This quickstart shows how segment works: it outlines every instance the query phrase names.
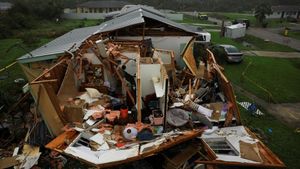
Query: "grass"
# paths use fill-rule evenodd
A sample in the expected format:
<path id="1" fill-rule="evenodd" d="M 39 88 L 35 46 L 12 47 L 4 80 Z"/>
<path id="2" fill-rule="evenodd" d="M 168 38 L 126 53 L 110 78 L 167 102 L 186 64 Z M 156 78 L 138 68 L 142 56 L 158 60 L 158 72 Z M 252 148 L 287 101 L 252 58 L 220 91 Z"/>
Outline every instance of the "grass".
<path id="1" fill-rule="evenodd" d="M 229 38 L 223 37 L 220 36 L 220 32 L 210 32 L 212 37 L 211 42 L 214 44 L 228 44 L 236 46 L 238 49 L 243 50 L 250 50 L 250 48 L 242 45 L 242 43 Z"/>
<path id="2" fill-rule="evenodd" d="M 289 33 L 288 34 L 287 37 L 288 37 L 300 40 L 300 31 L 298 30 L 291 30 L 287 32 Z M 283 31 L 279 34 L 284 35 L 284 31 Z"/>
<path id="3" fill-rule="evenodd" d="M 294 130 L 288 127 L 277 119 L 261 108 L 258 108 L 263 111 L 265 115 L 260 117 L 255 117 L 245 110 L 244 108 L 240 107 L 241 112 L 241 116 L 243 124 L 250 128 L 263 132 L 259 134 L 263 134 L 265 139 L 262 140 L 285 164 L 289 169 L 300 169 L 300 163 L 297 162 L 300 155 L 300 133 L 295 133 Z M 240 101 L 245 101 L 252 102 L 248 98 L 238 93 L 237 94 L 237 99 Z M 273 132 L 270 132 L 270 128 L 271 130 Z"/>
<path id="4" fill-rule="evenodd" d="M 225 20 L 232 21 L 236 19 L 248 19 L 250 22 L 250 26 L 255 27 L 261 27 L 261 26 L 256 20 L 256 19 L 252 13 L 238 13 L 220 12 L 207 12 L 208 15 L 215 18 L 222 20 Z M 291 26 L 291 23 L 289 22 L 285 19 L 266 19 L 266 20 L 268 23 L 267 27 L 270 28 L 282 27 L 286 27 Z"/>
<path id="5" fill-rule="evenodd" d="M 38 46 L 43 44 L 49 41 L 49 39 L 45 39 L 45 38 L 35 44 L 30 45 L 31 47 L 28 45 L 24 44 L 21 39 L 8 39 L 0 40 L 0 69 L 12 63 L 19 57 L 26 53 L 26 51 L 25 50 L 31 51 L 30 50 L 34 49 L 34 46 Z M 2 80 L 0 80 L 0 93 L 5 94 L 12 96 L 17 96 L 19 90 L 21 90 L 21 87 L 14 83 L 14 79 L 21 78 L 25 79 L 25 76 L 22 71 L 20 65 L 16 64 L 4 71 L 0 72 L 0 76 Z M 13 47 L 11 46 L 18 43 L 20 45 L 26 49 L 24 50 L 20 47 L 19 46 Z M 9 102 L 14 103 L 15 100 L 11 98 L 5 98 L 8 100 L 12 100 Z"/>
<path id="6" fill-rule="evenodd" d="M 275 102 L 283 103 L 287 103 L 300 102 L 300 64 L 300 59 L 292 59 L 270 58 L 264 57 L 246 56 L 241 64 L 228 64 L 224 65 L 226 74 L 229 79 L 234 83 L 240 86 L 246 90 L 263 99 L 267 101 L 269 100 L 269 96 L 267 92 L 260 88 L 261 87 L 265 89 L 271 93 L 272 97 Z M 247 66 L 251 62 L 252 62 L 245 74 L 249 78 L 257 84 L 256 85 L 246 79 L 242 78 L 242 74 L 245 70 Z"/>
<path id="7" fill-rule="evenodd" d="M 233 21 L 239 19 L 248 19 L 250 22 L 250 26 L 257 26 L 257 22 L 256 19 L 253 14 L 249 13 L 238 13 L 222 12 L 208 12 L 207 14 L 211 17 L 212 17 L 222 20 Z"/>
<path id="8" fill-rule="evenodd" d="M 25 53 L 21 48 L 17 48 L 17 47 L 13 49 L 13 47 L 11 50 L 7 51 L 11 46 L 17 43 L 21 43 L 22 41 L 19 39 L 3 39 L 5 40 L 0 40 L 0 69 L 5 66 L 13 62 L 18 57 L 24 54 Z"/>
<path id="9" fill-rule="evenodd" d="M 260 50 L 264 51 L 285 52 L 296 52 L 296 50 L 291 48 L 287 46 L 282 45 L 274 42 L 264 40 L 251 35 L 245 34 L 247 35 L 240 40 L 245 41 L 251 44 L 252 45 L 251 50 Z"/>
<path id="10" fill-rule="evenodd" d="M 268 41 L 264 41 L 263 39 L 258 38 L 251 35 L 246 34 L 246 36 L 242 38 L 238 39 L 232 39 L 224 37 L 220 37 L 220 33 L 218 32 L 210 32 L 212 37 L 212 38 L 211 42 L 215 44 L 228 44 L 233 45 L 240 49 L 241 50 L 255 50 L 262 51 L 287 52 L 295 52 L 296 50 L 286 46 L 272 42 Z M 243 42 L 248 42 L 246 43 L 252 44 L 250 46 L 244 45 L 243 46 Z"/>
<path id="11" fill-rule="evenodd" d="M 196 17 L 191 16 L 187 15 L 184 15 L 183 20 L 178 23 L 189 25 L 200 28 L 205 30 L 214 29 L 214 30 L 217 29 L 219 30 L 220 28 L 221 27 L 216 24 L 207 20 L 202 20 Z M 176 22 L 178 22 L 177 20 Z"/>
<path id="12" fill-rule="evenodd" d="M 13 48 L 7 52 L 10 47 L 17 43 L 21 44 L 24 48 L 30 51 L 38 47 L 71 30 L 77 28 L 96 25 L 100 24 L 103 20 L 61 20 L 59 23 L 47 21 L 39 21 L 35 24 L 40 26 L 29 30 L 16 32 L 12 38 L 0 40 L 0 69 L 5 66 L 13 62 L 17 58 L 26 53 L 22 48 L 18 47 Z M 23 40 L 27 38 L 23 36 L 28 36 L 29 39 L 37 38 L 37 40 L 32 43 L 27 43 Z"/>
<path id="13" fill-rule="evenodd" d="M 268 24 L 267 27 L 270 28 L 286 27 L 292 26 L 290 22 L 289 22 L 285 19 L 267 19 Z"/>
<path id="14" fill-rule="evenodd" d="M 256 20 L 253 14 L 247 13 L 237 13 L 221 12 L 217 12 L 215 13 L 208 13 L 209 16 L 219 18 L 217 19 L 222 19 L 232 21 L 236 19 L 248 19 L 252 25 L 253 24 L 256 23 Z"/>
<path id="15" fill-rule="evenodd" d="M 103 21 L 101 20 L 62 20 L 58 22 L 54 22 L 42 20 L 43 21 L 37 21 L 34 23 L 35 27 L 31 29 L 24 31 L 15 31 L 14 34 L 14 38 L 19 38 L 24 40 L 29 39 L 29 41 L 34 41 L 34 45 L 31 45 L 31 43 L 27 43 L 26 45 L 35 47 L 35 48 L 39 46 L 33 46 L 37 43 L 42 39 L 48 38 L 49 39 L 53 39 L 66 33 L 73 29 L 78 28 L 90 26 L 94 26 L 99 24 Z"/>
<path id="16" fill-rule="evenodd" d="M 14 80 L 18 78 L 24 78 L 24 74 L 22 72 L 20 67 L 16 64 L 4 71 L 0 72 L 0 94 L 5 93 L 10 93 L 8 94 L 12 97 L 5 98 L 8 99 L 5 101 L 9 102 L 14 103 L 13 99 L 11 98 L 16 96 L 17 90 L 18 90 L 22 89 L 14 83 Z M 3 39 L 5 40 L 0 40 L 0 69 L 14 62 L 16 58 L 17 58 L 25 53 L 26 52 L 19 47 L 12 48 L 12 49 L 8 51 L 9 48 L 13 45 L 17 43 L 21 43 L 23 42 L 19 39 Z"/>

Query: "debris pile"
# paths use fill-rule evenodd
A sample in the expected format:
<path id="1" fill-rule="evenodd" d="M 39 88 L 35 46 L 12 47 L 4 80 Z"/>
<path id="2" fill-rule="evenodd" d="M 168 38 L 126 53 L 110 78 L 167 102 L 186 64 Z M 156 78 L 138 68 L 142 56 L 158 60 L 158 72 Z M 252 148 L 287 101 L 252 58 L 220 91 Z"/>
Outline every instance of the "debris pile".
<path id="1" fill-rule="evenodd" d="M 190 29 L 159 16 L 152 11 L 141 8 L 136 9 L 98 26 L 72 31 L 42 47 L 32 52 L 34 57 L 25 55 L 19 59 L 22 68 L 30 82 L 30 91 L 36 103 L 36 119 L 41 119 L 47 127 L 49 134 L 54 138 L 44 146 L 53 152 L 49 155 L 58 161 L 58 166 L 65 165 L 65 160 L 62 154 L 99 168 L 110 167 L 142 159 L 162 153 L 165 160 L 165 166 L 184 166 L 185 162 L 191 160 L 195 164 L 204 164 L 208 167 L 212 168 L 219 165 L 284 167 L 284 164 L 245 128 L 241 124 L 240 115 L 231 84 L 223 73 L 223 68 L 217 64 L 213 55 L 205 46 L 196 33 Z M 190 145 L 182 150 L 184 156 L 171 151 L 172 147 L 184 145 L 184 143 Z M 40 131 L 29 133 L 32 144 L 39 140 L 36 134 Z M 39 154 L 25 161 L 33 165 Z M 192 140 L 196 140 L 196 144 L 189 144 Z"/>

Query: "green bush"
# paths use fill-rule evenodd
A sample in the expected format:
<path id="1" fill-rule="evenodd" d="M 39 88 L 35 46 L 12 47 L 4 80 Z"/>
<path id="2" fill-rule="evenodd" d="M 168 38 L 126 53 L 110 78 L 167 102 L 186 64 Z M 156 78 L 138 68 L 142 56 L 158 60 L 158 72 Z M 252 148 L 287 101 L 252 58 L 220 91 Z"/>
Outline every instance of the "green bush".
<path id="1" fill-rule="evenodd" d="M 268 23 L 265 19 L 262 23 L 262 27 L 265 28 L 267 28 L 268 24 Z"/>

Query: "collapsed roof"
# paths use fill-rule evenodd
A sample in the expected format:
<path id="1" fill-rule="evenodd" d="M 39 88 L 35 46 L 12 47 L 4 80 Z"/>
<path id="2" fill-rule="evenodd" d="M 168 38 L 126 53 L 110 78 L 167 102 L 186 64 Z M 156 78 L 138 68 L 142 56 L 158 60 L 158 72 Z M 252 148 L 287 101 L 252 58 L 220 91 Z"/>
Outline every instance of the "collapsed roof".
<path id="1" fill-rule="evenodd" d="M 17 60 L 21 63 L 27 63 L 46 60 L 56 59 L 61 55 L 66 52 L 72 52 L 76 51 L 87 38 L 98 33 L 118 33 L 119 36 L 126 34 L 127 36 L 129 32 L 136 32 L 134 35 L 130 34 L 128 35 L 134 36 L 140 36 L 147 35 L 147 32 L 151 32 L 151 35 L 161 36 L 167 32 L 170 34 L 179 36 L 184 35 L 196 35 L 195 31 L 190 28 L 170 20 L 141 6 L 140 6 L 123 14 L 118 17 L 103 23 L 97 26 L 75 29 L 63 35 L 41 47 L 34 50 L 24 55 Z M 135 31 L 129 30 L 135 27 Z M 154 30 L 156 33 L 154 34 Z"/>

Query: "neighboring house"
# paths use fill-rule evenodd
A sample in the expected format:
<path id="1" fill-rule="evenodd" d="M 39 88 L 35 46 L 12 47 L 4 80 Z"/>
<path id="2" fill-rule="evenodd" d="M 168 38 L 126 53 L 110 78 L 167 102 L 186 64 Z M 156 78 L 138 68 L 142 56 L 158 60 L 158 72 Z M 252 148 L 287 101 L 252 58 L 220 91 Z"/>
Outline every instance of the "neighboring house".
<path id="1" fill-rule="evenodd" d="M 0 2 L 0 13 L 4 13 L 5 12 L 11 8 L 13 4 L 8 2 Z"/>
<path id="2" fill-rule="evenodd" d="M 299 19 L 300 15 L 300 6 L 291 6 L 285 5 L 281 5 L 279 6 L 273 6 L 271 7 L 272 9 L 273 14 L 272 12 L 272 14 L 267 16 L 267 18 L 285 18 L 290 17 L 294 18 Z"/>
<path id="3" fill-rule="evenodd" d="M 177 13 L 173 11 L 169 10 L 158 10 L 151 6 L 143 5 L 126 5 L 119 11 L 115 11 L 105 14 L 105 19 L 111 19 L 117 16 L 121 16 L 125 14 L 130 13 L 130 12 L 142 9 L 149 12 L 157 15 L 163 17 L 165 17 L 171 20 L 178 20 L 182 21 L 183 19 L 183 14 Z"/>
<path id="4" fill-rule="evenodd" d="M 79 13 L 107 13 L 115 11 L 117 11 L 121 10 L 123 6 L 131 4 L 129 2 L 121 1 L 89 1 L 78 5 L 77 4 L 77 8 L 76 12 Z"/>

